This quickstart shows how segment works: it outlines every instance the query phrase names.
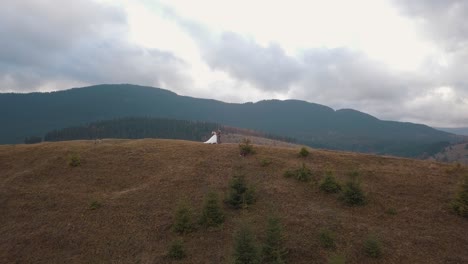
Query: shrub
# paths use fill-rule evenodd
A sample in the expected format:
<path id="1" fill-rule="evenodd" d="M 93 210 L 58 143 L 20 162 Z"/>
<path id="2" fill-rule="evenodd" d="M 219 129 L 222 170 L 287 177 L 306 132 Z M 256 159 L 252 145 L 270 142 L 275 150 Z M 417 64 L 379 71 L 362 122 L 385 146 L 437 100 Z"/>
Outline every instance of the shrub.
<path id="1" fill-rule="evenodd" d="M 178 239 L 175 239 L 171 244 L 168 251 L 168 257 L 175 260 L 179 260 L 185 258 L 186 256 L 186 255 L 182 240 Z"/>
<path id="2" fill-rule="evenodd" d="M 254 203 L 256 201 L 255 188 L 254 186 L 249 186 L 245 193 L 244 194 L 244 206 L 250 205 Z"/>
<path id="3" fill-rule="evenodd" d="M 336 193 L 340 191 L 341 190 L 341 186 L 336 180 L 333 176 L 331 172 L 328 172 L 325 177 L 321 182 L 319 186 L 320 190 L 321 190 L 327 193 Z"/>
<path id="4" fill-rule="evenodd" d="M 335 254 L 331 256 L 330 257 L 328 261 L 328 264 L 345 264 L 346 262 L 346 260 L 344 256 L 343 255 Z"/>
<path id="5" fill-rule="evenodd" d="M 264 167 L 265 167 L 271 164 L 273 162 L 269 159 L 265 158 L 266 159 L 262 159 L 261 162 L 261 166 Z"/>
<path id="6" fill-rule="evenodd" d="M 239 230 L 235 233 L 234 240 L 234 263 L 239 264 L 255 264 L 260 262 L 258 251 L 255 241 L 254 236 L 249 228 L 246 224 L 242 224 Z"/>
<path id="7" fill-rule="evenodd" d="M 465 174 L 460 185 L 459 186 L 459 190 L 456 195 L 454 200 L 453 200 L 451 204 L 453 209 L 455 213 L 463 217 L 468 217 L 468 174 Z"/>
<path id="8" fill-rule="evenodd" d="M 175 232 L 182 234 L 188 233 L 194 230 L 194 226 L 192 218 L 192 211 L 190 207 L 188 206 L 186 202 L 182 202 L 180 203 L 179 203 L 178 207 L 175 213 L 175 219 L 173 227 L 172 227 Z"/>
<path id="9" fill-rule="evenodd" d="M 393 208 L 388 208 L 385 212 L 389 215 L 397 215 L 397 211 L 396 209 L 392 207 Z"/>
<path id="10" fill-rule="evenodd" d="M 249 143 L 251 143 L 249 139 L 246 138 L 245 137 L 239 145 L 240 153 L 241 156 L 246 156 L 250 154 L 254 154 L 254 150 L 252 145 Z"/>
<path id="11" fill-rule="evenodd" d="M 72 167 L 75 167 L 80 166 L 81 162 L 80 156 L 78 154 L 74 153 L 72 154 L 70 154 L 68 160 L 68 165 Z"/>
<path id="12" fill-rule="evenodd" d="M 90 203 L 89 208 L 90 210 L 94 210 L 98 209 L 103 205 L 97 201 L 94 201 Z"/>
<path id="13" fill-rule="evenodd" d="M 270 217 L 268 220 L 265 242 L 262 248 L 262 254 L 263 262 L 270 263 L 285 263 L 284 258 L 287 252 L 283 244 L 284 241 L 282 233 L 282 227 L 279 218 L 274 217 Z"/>
<path id="14" fill-rule="evenodd" d="M 310 181 L 312 174 L 311 170 L 303 163 L 301 167 L 297 169 L 290 171 L 289 170 L 284 173 L 284 176 L 288 178 L 293 177 L 294 177 L 299 181 L 307 182 Z"/>
<path id="15" fill-rule="evenodd" d="M 321 229 L 319 233 L 319 241 L 321 246 L 328 249 L 332 249 L 336 247 L 335 240 L 335 234 L 331 231 L 328 229 Z"/>
<path id="16" fill-rule="evenodd" d="M 215 192 L 212 192 L 208 193 L 205 199 L 204 205 L 201 218 L 200 223 L 206 227 L 214 227 L 218 226 L 224 222 L 224 215 L 222 211 L 222 209 L 218 200 L 218 196 Z"/>
<path id="17" fill-rule="evenodd" d="M 366 202 L 366 198 L 364 193 L 362 189 L 356 173 L 353 173 L 349 181 L 344 186 L 341 198 L 344 203 L 350 206 L 360 205 L 364 205 Z"/>
<path id="18" fill-rule="evenodd" d="M 307 157 L 309 155 L 309 151 L 306 149 L 308 148 L 302 147 L 299 152 L 299 156 L 302 157 Z"/>
<path id="19" fill-rule="evenodd" d="M 309 181 L 311 177 L 312 173 L 310 169 L 303 163 L 301 167 L 297 170 L 297 172 L 296 176 L 297 180 L 305 182 Z"/>
<path id="20" fill-rule="evenodd" d="M 364 250 L 365 254 L 369 256 L 374 258 L 378 258 L 381 257 L 382 253 L 382 248 L 380 240 L 376 237 L 372 235 L 371 235 L 365 240 L 364 245 Z"/>
<path id="21" fill-rule="evenodd" d="M 231 207 L 238 209 L 242 207 L 245 207 L 253 203 L 255 200 L 253 187 L 248 187 L 245 181 L 245 177 L 242 175 L 236 176 L 231 179 L 230 184 L 229 195 L 226 201 Z"/>

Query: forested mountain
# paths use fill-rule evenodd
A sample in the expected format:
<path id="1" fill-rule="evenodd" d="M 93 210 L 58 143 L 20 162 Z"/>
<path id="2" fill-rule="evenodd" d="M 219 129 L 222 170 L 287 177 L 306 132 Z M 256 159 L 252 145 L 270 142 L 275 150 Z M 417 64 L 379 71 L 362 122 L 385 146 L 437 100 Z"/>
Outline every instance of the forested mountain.
<path id="1" fill-rule="evenodd" d="M 70 127 L 62 129 L 50 131 L 44 137 L 44 141 L 59 141 L 76 140 L 80 139 L 84 140 L 110 138 L 127 139 L 157 138 L 168 139 L 179 139 L 197 141 L 204 141 L 211 137 L 213 131 L 221 130 L 223 134 L 226 133 L 232 133 L 249 136 L 254 136 L 287 142 L 295 142 L 295 139 L 249 130 L 230 127 L 208 122 L 179 120 L 159 118 L 139 117 L 131 117 L 129 118 L 123 118 L 94 122 L 86 125 Z M 27 143 L 37 143 L 35 142 L 26 142 Z"/>
<path id="2" fill-rule="evenodd" d="M 418 156 L 435 153 L 449 142 L 456 139 L 452 134 L 436 130 L 424 125 L 380 120 L 370 115 L 349 109 L 335 110 L 322 105 L 295 100 L 270 100 L 253 103 L 236 104 L 206 99 L 201 99 L 178 95 L 163 89 L 125 84 L 123 85 L 100 85 L 48 93 L 12 94 L 0 94 L 0 123 L 3 127 L 0 131 L 0 143 L 22 143 L 27 136 L 42 136 L 50 130 L 85 124 L 91 122 L 132 116 L 136 117 L 140 116 L 212 122 L 236 127 L 252 129 L 295 138 L 301 143 L 316 147 L 405 156 Z"/>

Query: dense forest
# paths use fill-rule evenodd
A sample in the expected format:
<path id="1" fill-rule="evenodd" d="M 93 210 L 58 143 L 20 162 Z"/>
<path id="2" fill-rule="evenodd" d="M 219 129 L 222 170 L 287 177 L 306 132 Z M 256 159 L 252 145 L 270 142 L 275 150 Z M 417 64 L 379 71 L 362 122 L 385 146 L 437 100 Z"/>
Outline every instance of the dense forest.
<path id="1" fill-rule="evenodd" d="M 296 138 L 298 143 L 320 148 L 363 152 L 411 157 L 421 157 L 438 151 L 439 147 L 459 140 L 455 135 L 437 130 L 425 125 L 391 121 L 380 120 L 370 115 L 351 109 L 335 110 L 327 106 L 296 100 L 269 100 L 252 103 L 237 104 L 218 101 L 181 96 L 169 91 L 157 88 L 123 84 L 124 85 L 100 85 L 48 93 L 14 94 L 0 94 L 0 122 L 3 126 L 0 130 L 0 144 L 21 143 L 27 137 L 42 136 L 50 131 L 104 120 L 108 120 L 133 116 L 210 122 L 238 128 L 261 131 L 290 138 Z"/>
<path id="2" fill-rule="evenodd" d="M 220 125 L 214 123 L 167 119 L 151 118 L 123 118 L 119 119 L 95 122 L 82 126 L 70 127 L 49 132 L 44 137 L 44 141 L 59 141 L 83 139 L 121 138 L 126 139 L 156 138 L 171 139 L 200 140 L 212 135 L 211 132 L 220 128 Z"/>
<path id="3" fill-rule="evenodd" d="M 70 127 L 58 130 L 51 131 L 45 134 L 44 141 L 57 141 L 76 140 L 81 139 L 86 140 L 108 138 L 133 139 L 151 138 L 174 139 L 178 139 L 198 141 L 205 140 L 210 137 L 212 132 L 219 129 L 224 133 L 234 133 L 249 136 L 256 136 L 289 142 L 296 142 L 293 138 L 279 136 L 258 131 L 243 129 L 221 125 L 216 123 L 158 118 L 140 117 L 130 117 L 128 118 L 123 118 L 94 122 L 81 126 Z M 37 137 L 29 137 L 25 139 L 25 143 L 38 143 Z"/>

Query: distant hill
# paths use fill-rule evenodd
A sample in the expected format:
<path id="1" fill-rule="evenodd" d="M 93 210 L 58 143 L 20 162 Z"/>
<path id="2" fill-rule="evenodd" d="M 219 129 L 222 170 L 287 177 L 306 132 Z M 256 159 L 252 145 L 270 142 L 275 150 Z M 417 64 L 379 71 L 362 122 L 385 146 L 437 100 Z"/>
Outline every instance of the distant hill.
<path id="1" fill-rule="evenodd" d="M 435 127 L 437 128 L 434 128 L 443 131 L 445 131 L 453 134 L 460 135 L 468 136 L 468 127 L 449 128 L 447 128 Z"/>
<path id="2" fill-rule="evenodd" d="M 331 256 L 339 254 L 350 264 L 385 263 L 468 263 L 468 221 L 452 212 L 449 205 L 463 174 L 468 172 L 468 167 L 419 160 L 320 150 L 310 150 L 309 157 L 299 157 L 297 149 L 254 145 L 255 155 L 240 157 L 237 144 L 208 145 L 192 141 L 146 139 L 142 140 L 106 140 L 98 144 L 88 141 L 51 142 L 32 145 L 0 146 L 0 260 L 5 263 L 231 263 L 234 247 L 233 235 L 244 222 L 250 226 L 258 247 L 266 241 L 267 218 L 273 214 L 281 220 L 284 247 L 287 251 L 284 262 L 297 264 L 328 263 Z M 331 172 L 339 182 L 346 183 L 351 172 L 357 172 L 368 201 L 364 206 L 350 207 L 343 204 L 336 195 L 321 192 L 316 183 L 323 179 L 327 172 Z M 228 196 L 230 179 L 243 174 L 249 186 L 255 186 L 255 203 L 244 209 L 232 209 L 220 200 Z M 196 224 L 200 218 L 205 197 L 209 191 L 218 193 L 220 206 L 225 216 L 223 226 L 216 228 L 206 228 Z M 191 210 L 195 229 L 191 234 L 179 235 L 172 231 L 175 220 L 175 212 L 181 202 L 185 202 Z M 312 171 L 312 184 L 284 177 L 285 171 L 297 168 L 303 164 Z M 364 250 L 364 243 L 371 234 L 381 241 L 382 255 L 378 260 L 367 256 Z M 176 239 L 182 239 L 187 257 L 180 261 L 171 261 L 167 256 L 170 244 Z M 334 249 L 323 248 L 319 237 L 322 229 L 333 234 Z M 71 157 L 78 157 L 79 166 L 73 168 L 69 164 Z"/>
<path id="3" fill-rule="evenodd" d="M 27 136 L 42 136 L 50 130 L 80 125 L 94 121 L 139 116 L 202 121 L 218 123 L 229 126 L 256 130 L 297 139 L 298 143 L 320 148 L 334 149 L 414 157 L 436 153 L 450 142 L 456 140 L 452 134 L 436 130 L 424 125 L 380 120 L 370 115 L 349 109 L 334 110 L 326 106 L 297 100 L 268 100 L 255 103 L 234 104 L 213 100 L 181 96 L 163 89 L 124 84 L 126 85 L 100 85 L 48 93 L 12 94 L 0 94 L 0 123 L 3 127 L 0 131 L 0 144 L 21 143 Z"/>

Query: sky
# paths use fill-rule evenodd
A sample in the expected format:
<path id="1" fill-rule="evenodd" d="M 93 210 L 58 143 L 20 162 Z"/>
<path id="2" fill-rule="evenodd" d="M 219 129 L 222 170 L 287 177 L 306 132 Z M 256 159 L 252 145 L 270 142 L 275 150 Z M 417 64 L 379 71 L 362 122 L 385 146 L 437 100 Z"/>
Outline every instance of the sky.
<path id="1" fill-rule="evenodd" d="M 2 0 L 0 11 L 0 92 L 19 92 L 54 91 L 105 83 L 127 83 L 159 87 L 184 95 L 236 103 L 253 102 L 270 99 L 298 99 L 330 106 L 335 109 L 352 108 L 375 116 L 380 119 L 421 123 L 438 127 L 468 127 L 468 9 L 468 0 L 355 0 L 290 0 L 286 1 L 242 0 L 231 1 L 217 0 L 74 0 Z"/>

